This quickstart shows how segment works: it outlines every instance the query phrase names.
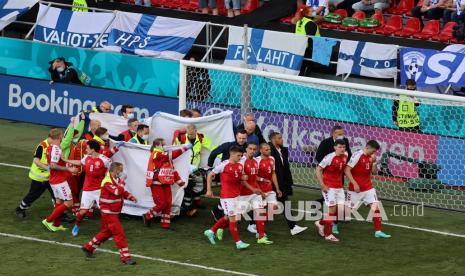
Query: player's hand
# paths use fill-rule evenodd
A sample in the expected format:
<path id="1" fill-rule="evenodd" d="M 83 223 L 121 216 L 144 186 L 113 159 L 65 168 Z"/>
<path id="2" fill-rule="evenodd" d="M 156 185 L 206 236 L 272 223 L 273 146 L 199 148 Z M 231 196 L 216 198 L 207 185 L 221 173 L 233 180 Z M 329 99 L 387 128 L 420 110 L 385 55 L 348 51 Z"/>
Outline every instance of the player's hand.
<path id="1" fill-rule="evenodd" d="M 206 195 L 208 198 L 213 198 L 213 196 L 214 196 L 212 191 L 211 190 L 207 190 Z"/>
<path id="2" fill-rule="evenodd" d="M 253 188 L 255 189 L 252 189 L 252 192 L 258 195 L 261 195 L 262 193 L 263 192 L 259 189 L 257 188 Z"/>
<path id="3" fill-rule="evenodd" d="M 354 187 L 354 191 L 358 193 L 360 192 L 360 188 L 358 184 L 354 184 L 353 187 Z"/>
<path id="4" fill-rule="evenodd" d="M 370 160 L 372 163 L 376 163 L 377 159 L 376 155 L 374 154 L 372 154 Z"/>
<path id="5" fill-rule="evenodd" d="M 47 166 L 46 166 L 45 170 L 50 172 L 51 169 L 49 165 Z"/>
<path id="6" fill-rule="evenodd" d="M 77 173 L 78 172 L 78 168 L 74 167 L 69 167 L 67 168 L 70 173 Z"/>
<path id="7" fill-rule="evenodd" d="M 115 147 L 119 149 L 120 147 L 124 145 L 125 142 L 124 141 L 121 141 L 117 142 Z"/>
<path id="8" fill-rule="evenodd" d="M 128 198 L 129 200 L 135 203 L 137 203 L 137 199 L 132 195 L 131 194 Z"/>
<path id="9" fill-rule="evenodd" d="M 70 119 L 70 123 L 73 125 L 74 125 L 75 119 L 75 117 L 71 117 Z"/>
<path id="10" fill-rule="evenodd" d="M 177 186 L 181 187 L 185 186 L 185 182 L 183 181 L 177 184 L 179 185 Z"/>
<path id="11" fill-rule="evenodd" d="M 188 143 L 190 144 L 185 144 L 183 147 L 183 148 L 185 151 L 189 150 L 193 147 L 192 144 Z"/>
<path id="12" fill-rule="evenodd" d="M 322 191 L 324 192 L 328 192 L 329 189 L 328 188 L 326 185 L 322 185 Z"/>
<path id="13" fill-rule="evenodd" d="M 85 113 L 83 112 L 80 113 L 80 118 L 81 120 L 85 120 Z"/>
<path id="14" fill-rule="evenodd" d="M 283 194 L 282 194 L 281 190 L 277 189 L 279 190 L 276 191 L 278 198 L 281 198 Z"/>
<path id="15" fill-rule="evenodd" d="M 55 81 L 51 80 L 49 82 L 50 85 L 54 84 L 54 82 Z"/>

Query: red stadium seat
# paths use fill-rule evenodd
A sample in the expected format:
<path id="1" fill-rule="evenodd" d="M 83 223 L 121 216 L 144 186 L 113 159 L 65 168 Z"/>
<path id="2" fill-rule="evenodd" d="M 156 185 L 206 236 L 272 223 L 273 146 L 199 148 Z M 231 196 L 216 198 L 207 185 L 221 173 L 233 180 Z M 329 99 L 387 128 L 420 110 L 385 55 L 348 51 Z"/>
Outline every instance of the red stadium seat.
<path id="1" fill-rule="evenodd" d="M 457 22 L 455 22 L 451 21 L 451 22 L 446 23 L 443 28 L 439 34 L 433 36 L 432 39 L 433 40 L 437 41 L 446 42 L 450 41 L 453 37 L 453 29 L 457 24 Z"/>
<path id="2" fill-rule="evenodd" d="M 375 30 L 375 33 L 380 34 L 386 35 L 387 36 L 391 35 L 396 32 L 401 30 L 402 28 L 402 19 L 400 15 L 394 15 L 389 17 L 384 27 L 380 28 Z"/>
<path id="3" fill-rule="evenodd" d="M 160 4 L 163 7 L 172 9 L 176 9 L 180 7 L 181 5 L 185 3 L 185 1 L 179 0 L 162 0 Z"/>
<path id="4" fill-rule="evenodd" d="M 288 24 L 291 24 L 291 21 L 294 16 L 290 16 L 286 17 L 282 18 L 281 17 L 280 22 Z"/>
<path id="5" fill-rule="evenodd" d="M 396 36 L 405 37 L 410 37 L 414 34 L 421 32 L 420 21 L 418 18 L 413 17 L 408 20 L 402 30 L 397 31 L 393 34 Z"/>
<path id="6" fill-rule="evenodd" d="M 320 27 L 325 28 L 332 29 L 336 29 L 340 27 L 341 25 L 341 24 L 326 22 L 324 22 L 320 24 Z M 343 19 L 349 15 L 345 9 L 337 9 L 334 13 L 341 15 L 342 19 Z"/>
<path id="7" fill-rule="evenodd" d="M 417 6 L 420 6 L 421 7 L 423 3 L 423 0 L 419 0 L 417 4 Z M 412 16 L 411 11 L 410 9 L 406 14 L 406 16 Z"/>
<path id="8" fill-rule="evenodd" d="M 183 10 L 192 11 L 197 11 L 199 8 L 199 1 L 197 0 L 188 0 L 188 1 L 184 3 L 179 7 Z"/>
<path id="9" fill-rule="evenodd" d="M 227 11 L 224 4 L 224 0 L 217 0 L 217 7 L 219 15 L 225 15 L 223 16 L 227 15 Z"/>
<path id="10" fill-rule="evenodd" d="M 363 20 L 366 16 L 366 14 L 362 11 L 356 11 L 352 16 L 352 18 L 354 18 L 358 20 L 359 21 Z M 342 26 L 341 24 L 340 29 L 349 31 L 353 31 L 356 30 L 356 27 L 352 27 Z"/>
<path id="11" fill-rule="evenodd" d="M 397 6 L 388 10 L 387 12 L 396 15 L 401 15 L 406 14 L 406 13 L 411 11 L 415 4 L 414 5 L 414 0 L 401 0 Z"/>
<path id="12" fill-rule="evenodd" d="M 440 23 L 439 20 L 431 20 L 427 21 L 422 31 L 413 35 L 414 38 L 427 40 L 431 38 L 433 36 L 439 34 L 440 27 Z"/>
<path id="13" fill-rule="evenodd" d="M 378 20 L 380 24 L 378 27 L 373 27 L 367 28 L 359 27 L 357 30 L 361 32 L 369 33 L 373 33 L 376 30 L 380 28 L 383 28 L 385 23 L 384 22 L 384 15 L 381 13 L 376 12 L 371 18 L 373 18 L 378 19 Z"/>
<path id="14" fill-rule="evenodd" d="M 259 0 L 247 0 L 243 7 L 242 6 L 241 13 L 249 13 L 255 10 L 259 7 Z"/>

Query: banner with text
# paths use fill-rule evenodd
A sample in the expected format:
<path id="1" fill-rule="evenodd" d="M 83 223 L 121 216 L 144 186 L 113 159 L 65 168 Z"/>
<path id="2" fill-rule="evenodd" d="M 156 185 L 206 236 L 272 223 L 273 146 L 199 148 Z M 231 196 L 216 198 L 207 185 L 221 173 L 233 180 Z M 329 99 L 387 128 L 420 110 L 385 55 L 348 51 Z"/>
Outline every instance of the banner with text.
<path id="1" fill-rule="evenodd" d="M 307 37 L 290 33 L 271 31 L 253 28 L 249 28 L 247 33 L 248 37 L 248 65 L 258 70 L 296 75 L 298 75 L 302 64 L 303 58 L 308 41 Z M 228 49 L 224 64 L 240 67 L 244 65 L 244 28 L 240 27 L 230 26 L 229 31 Z"/>

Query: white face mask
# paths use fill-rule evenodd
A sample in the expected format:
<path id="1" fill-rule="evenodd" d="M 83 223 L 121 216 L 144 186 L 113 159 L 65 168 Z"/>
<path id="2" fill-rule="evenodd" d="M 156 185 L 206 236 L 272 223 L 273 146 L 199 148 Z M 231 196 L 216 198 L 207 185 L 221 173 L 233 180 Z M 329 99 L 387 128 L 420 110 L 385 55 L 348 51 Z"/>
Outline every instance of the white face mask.
<path id="1" fill-rule="evenodd" d="M 149 135 L 147 134 L 146 134 L 142 136 L 143 141 L 144 140 L 148 140 L 149 139 Z"/>
<path id="2" fill-rule="evenodd" d="M 127 114 L 127 116 L 128 119 L 132 119 L 136 116 L 135 115 L 134 113 L 131 113 Z"/>
<path id="3" fill-rule="evenodd" d="M 105 135 L 100 138 L 103 140 L 108 140 L 109 139 L 109 135 Z"/>
<path id="4" fill-rule="evenodd" d="M 63 67 L 59 67 L 55 69 L 58 70 L 56 71 L 60 73 L 64 72 L 65 68 Z"/>
<path id="5" fill-rule="evenodd" d="M 123 172 L 119 172 L 116 176 L 118 178 L 120 178 L 124 175 Z"/>
<path id="6" fill-rule="evenodd" d="M 72 142 L 73 140 L 73 143 L 77 144 L 75 143 L 78 143 L 79 139 L 80 138 L 73 138 Z"/>
<path id="7" fill-rule="evenodd" d="M 338 136 L 337 135 L 336 140 L 344 140 L 345 136 L 341 135 L 342 136 Z"/>

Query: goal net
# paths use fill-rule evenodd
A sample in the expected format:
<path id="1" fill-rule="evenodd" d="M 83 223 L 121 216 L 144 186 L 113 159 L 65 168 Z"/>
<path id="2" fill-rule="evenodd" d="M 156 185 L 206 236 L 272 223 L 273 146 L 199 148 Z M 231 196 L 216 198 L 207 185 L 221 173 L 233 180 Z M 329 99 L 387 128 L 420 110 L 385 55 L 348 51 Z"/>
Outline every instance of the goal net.
<path id="1" fill-rule="evenodd" d="M 234 124 L 239 124 L 245 112 L 252 111 L 265 138 L 274 130 L 282 133 L 285 145 L 289 148 L 289 157 L 295 184 L 311 188 L 320 188 L 315 175 L 316 160 L 315 153 L 320 141 L 331 136 L 331 129 L 338 124 L 345 129 L 352 153 L 361 149 L 369 139 L 377 140 L 382 147 L 377 156 L 379 173 L 374 178 L 374 183 L 380 197 L 384 199 L 458 210 L 465 210 L 465 99 L 459 97 L 334 81 L 299 77 L 213 64 L 181 61 L 180 107 L 199 108 L 205 115 L 231 109 L 234 113 Z M 411 128 L 398 129 L 399 113 L 405 114 L 392 106 L 400 100 L 414 104 L 419 118 L 419 130 Z"/>

